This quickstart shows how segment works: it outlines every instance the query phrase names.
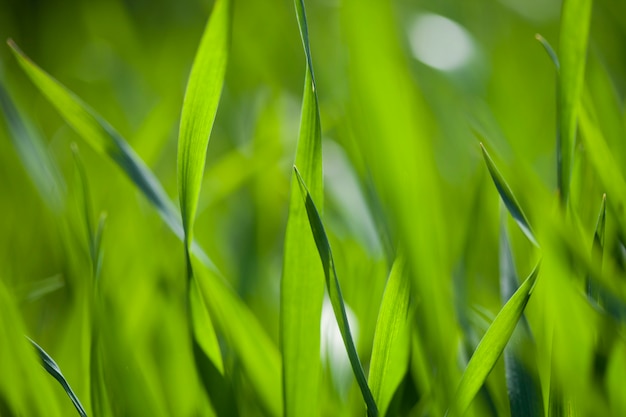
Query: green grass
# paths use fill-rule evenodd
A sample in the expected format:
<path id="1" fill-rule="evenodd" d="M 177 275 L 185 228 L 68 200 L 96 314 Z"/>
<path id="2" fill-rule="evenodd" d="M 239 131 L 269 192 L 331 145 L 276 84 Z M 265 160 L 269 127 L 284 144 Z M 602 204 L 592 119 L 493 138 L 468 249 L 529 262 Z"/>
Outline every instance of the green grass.
<path id="1" fill-rule="evenodd" d="M 347 0 L 337 2 L 222 0 L 170 4 L 158 0 L 149 9 L 140 3 L 76 1 L 77 5 L 0 5 L 0 33 L 9 43 L 0 52 L 0 411 L 2 416 L 412 416 L 625 416 L 623 381 L 626 376 L 626 182 L 625 174 L 626 6 L 612 0 L 547 2 L 466 2 Z M 467 45 L 455 64 L 455 46 Z M 449 25 L 437 34 L 435 22 Z"/>

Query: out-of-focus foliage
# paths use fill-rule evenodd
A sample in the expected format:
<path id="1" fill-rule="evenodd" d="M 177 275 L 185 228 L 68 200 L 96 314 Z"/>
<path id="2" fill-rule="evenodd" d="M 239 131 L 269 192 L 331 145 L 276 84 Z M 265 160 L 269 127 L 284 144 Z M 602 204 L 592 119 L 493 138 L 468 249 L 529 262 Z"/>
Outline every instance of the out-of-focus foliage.
<path id="1" fill-rule="evenodd" d="M 179 206 L 176 153 L 185 86 L 214 2 L 210 0 L 176 2 L 161 0 L 0 0 L 0 40 L 11 38 L 37 64 L 106 121 L 136 157 L 126 165 L 92 144 L 102 140 L 75 125 L 96 126 L 81 109 L 70 124 L 29 78 L 7 46 L 0 46 L 0 416 L 75 416 L 76 410 L 65 390 L 45 370 L 27 335 L 52 358 L 89 416 L 274 416 L 311 406 L 311 415 L 365 415 L 364 374 L 379 408 L 388 416 L 437 416 L 465 410 L 468 416 L 518 416 L 533 410 L 537 415 L 626 416 L 623 381 L 626 376 L 626 194 L 626 3 L 620 0 L 508 0 L 438 1 L 318 0 L 305 2 L 308 35 L 302 34 L 292 0 L 234 0 L 224 84 L 200 182 L 192 184 L 198 208 L 185 211 L 201 259 L 192 260 L 197 281 L 188 282 Z M 290 201 L 303 202 L 292 168 L 296 161 L 318 207 L 333 259 L 345 311 L 337 321 L 332 308 L 339 304 L 335 293 L 321 301 L 324 273 L 312 270 L 303 283 L 292 274 L 287 285 L 301 298 L 311 289 L 310 309 L 298 310 L 298 301 L 280 295 L 284 265 L 319 265 L 309 228 L 286 234 L 288 218 L 304 220 L 306 212 L 290 213 Z M 301 126 L 316 128 L 315 111 L 319 111 L 321 148 L 295 157 Z M 142 166 L 141 176 L 158 181 L 159 201 L 167 202 L 167 223 L 129 166 Z M 337 323 L 349 332 L 363 368 L 358 385 Z M 213 360 L 199 360 L 198 342 L 190 336 L 213 324 L 217 339 L 201 339 Z M 538 33 L 552 45 L 560 63 L 559 71 L 534 37 Z M 515 281 L 528 276 L 541 257 L 541 269 L 533 285 Z M 319 164 L 323 165 L 323 187 L 303 174 L 309 169 L 319 177 Z M 520 396 L 533 394 L 533 407 L 525 408 Z M 190 309 L 189 284 L 197 297 Z M 279 315 L 299 311 L 302 317 Z M 300 365 L 300 357 L 316 358 Z"/>

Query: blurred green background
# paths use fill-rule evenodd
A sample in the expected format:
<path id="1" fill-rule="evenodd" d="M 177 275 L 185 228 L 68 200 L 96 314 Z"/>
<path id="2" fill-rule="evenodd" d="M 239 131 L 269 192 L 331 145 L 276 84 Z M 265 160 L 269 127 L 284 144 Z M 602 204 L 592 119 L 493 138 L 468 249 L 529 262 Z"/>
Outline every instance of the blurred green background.
<path id="1" fill-rule="evenodd" d="M 529 207 L 531 219 L 552 208 L 533 203 L 537 191 L 555 193 L 556 77 L 553 65 L 534 36 L 538 33 L 557 46 L 561 2 L 553 0 L 396 1 L 364 6 L 353 0 L 323 0 L 306 2 L 323 133 L 326 202 L 324 220 L 330 235 L 344 296 L 358 323 L 358 348 L 363 357 L 369 357 L 380 300 L 398 239 L 409 232 L 393 208 L 395 195 L 384 178 L 393 158 L 376 162 L 376 142 L 413 141 L 404 125 L 417 125 L 427 144 L 445 224 L 441 231 L 443 290 L 453 317 L 452 272 L 462 265 L 468 305 L 478 305 L 492 315 L 500 309 L 497 254 L 500 217 L 497 194 L 484 167 L 474 130 L 484 134 L 523 206 Z M 9 312 L 3 322 L 0 357 L 10 358 L 6 342 L 21 331 L 34 339 L 54 357 L 82 400 L 89 405 L 89 375 L 84 358 L 89 328 L 84 313 L 90 268 L 78 178 L 69 144 L 77 142 L 90 184 L 94 224 L 101 212 L 107 212 L 100 281 L 104 315 L 103 334 L 107 380 L 116 415 L 197 415 L 207 406 L 194 366 L 185 325 L 185 265 L 182 245 L 117 166 L 92 150 L 66 124 L 17 67 L 8 47 L 0 47 L 0 78 L 24 117 L 42 139 L 46 168 L 37 160 L 30 162 L 11 137 L 5 119 L 0 117 L 0 280 L 22 322 L 9 330 Z M 279 298 L 283 239 L 288 210 L 289 184 L 297 139 L 305 65 L 293 4 L 289 0 L 235 1 L 231 52 L 225 85 L 209 147 L 195 235 L 278 346 Z M 0 39 L 12 38 L 31 58 L 114 125 L 158 177 L 176 202 L 176 138 L 186 79 L 212 5 L 211 1 L 119 0 L 0 0 Z M 594 3 L 586 78 L 597 115 L 618 161 L 626 162 L 624 99 L 626 86 L 626 1 L 598 0 Z M 395 133 L 367 127 L 369 108 L 357 89 L 369 80 L 355 75 L 354 63 L 367 66 L 370 74 L 383 85 L 399 74 L 417 113 L 390 94 L 377 103 L 381 108 L 400 109 Z M 347 371 L 325 369 L 329 382 L 322 398 L 326 415 L 359 414 L 359 392 Z M 264 415 L 231 354 L 223 347 L 236 402 L 225 397 L 221 414 L 230 416 L 235 402 L 241 415 Z M 575 201 L 585 228 L 592 229 L 603 189 L 590 177 L 592 197 L 580 192 Z M 532 265 L 531 248 L 516 229 L 511 237 L 518 255 L 520 275 L 526 276 Z M 51 415 L 72 415 L 72 406 L 59 387 L 50 382 Z M 418 178 L 408 178 L 398 192 L 410 192 Z M 390 62 L 385 54 L 366 56 L 368 50 L 389 50 Z M 417 203 L 427 203 L 427 194 L 417 192 Z M 25 365 L 23 372 L 42 372 L 35 366 Z M 407 174 L 420 173 L 420 166 L 406 169 Z M 358 13 L 372 10 L 371 21 Z M 496 398 L 500 412 L 506 399 Z M 37 384 L 48 386 L 43 375 Z"/>

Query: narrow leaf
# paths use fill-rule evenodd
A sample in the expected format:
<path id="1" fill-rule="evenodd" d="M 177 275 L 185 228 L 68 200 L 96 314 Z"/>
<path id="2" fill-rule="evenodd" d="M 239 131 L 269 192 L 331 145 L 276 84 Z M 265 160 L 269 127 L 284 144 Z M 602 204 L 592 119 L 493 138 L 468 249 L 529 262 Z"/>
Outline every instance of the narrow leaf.
<path id="1" fill-rule="evenodd" d="M 220 373 L 224 374 L 224 369 L 222 357 L 215 331 L 203 297 L 199 290 L 197 279 L 193 279 L 190 283 L 189 292 L 189 299 L 192 317 L 193 335 L 196 341 L 203 351 L 212 362 Z"/>
<path id="2" fill-rule="evenodd" d="M 522 231 L 535 246 L 539 246 L 527 218 L 509 186 L 499 171 L 482 143 L 480 145 L 484 158 L 493 181 L 503 202 L 511 215 L 520 227 Z"/>
<path id="3" fill-rule="evenodd" d="M 557 148 L 557 158 L 559 166 L 558 175 L 558 182 L 562 201 L 566 203 L 569 197 L 570 182 L 576 135 L 577 121 L 581 98 L 583 90 L 585 61 L 591 16 L 592 0 L 564 0 L 562 6 L 559 49 L 560 63 L 560 74 L 558 84 L 558 93 L 559 142 Z"/>
<path id="4" fill-rule="evenodd" d="M 310 232 L 304 203 L 300 195 L 298 183 L 293 173 L 292 178 L 288 221 L 285 235 L 280 308 L 280 334 L 283 357 L 283 397 L 286 416 L 316 416 L 320 415 L 319 390 L 321 382 L 320 341 L 320 321 L 323 301 L 324 287 L 323 273 L 319 259 L 316 255 L 315 244 Z M 294 0 L 297 18 L 306 61 L 306 68 L 299 134 L 295 162 L 302 170 L 302 176 L 310 186 L 311 193 L 323 208 L 322 146 L 319 110 L 308 37 L 308 28 L 303 0 Z"/>
<path id="5" fill-rule="evenodd" d="M 519 320 L 532 293 L 539 271 L 539 263 L 529 276 L 500 311 L 481 340 L 464 372 L 456 392 L 453 402 L 446 415 L 459 417 L 463 415 L 480 389 L 502 353 L 512 334 Z"/>
<path id="6" fill-rule="evenodd" d="M 231 0 L 217 0 L 215 4 L 195 57 L 187 85 L 182 111 L 178 145 L 178 188 L 186 248 L 190 250 L 193 231 L 193 223 L 196 212 L 205 164 L 207 148 L 223 86 L 227 62 L 231 28 Z"/>
<path id="7" fill-rule="evenodd" d="M 384 416 L 390 403 L 408 368 L 411 344 L 410 335 L 410 281 L 405 271 L 404 259 L 399 258 L 394 263 L 386 285 L 376 325 L 373 347 L 368 378 L 368 382 L 379 411 L 380 415 Z"/>
<path id="8" fill-rule="evenodd" d="M 304 199 L 310 227 L 316 244 L 317 250 L 323 266 L 327 289 L 350 362 L 358 384 L 366 404 L 369 416 L 377 416 L 378 412 L 377 407 L 372 394 L 368 386 L 366 378 L 354 344 L 337 275 L 330 245 L 318 211 L 306 186 L 303 179 L 294 165 L 294 171 L 298 179 L 302 198 Z"/>
<path id="9" fill-rule="evenodd" d="M 28 339 L 38 352 L 44 368 L 47 372 L 59 382 L 71 400 L 81 417 L 86 417 L 87 415 L 83 407 L 78 398 L 71 388 L 69 384 L 56 363 L 45 351 L 45 350 L 32 340 L 29 337 Z"/>

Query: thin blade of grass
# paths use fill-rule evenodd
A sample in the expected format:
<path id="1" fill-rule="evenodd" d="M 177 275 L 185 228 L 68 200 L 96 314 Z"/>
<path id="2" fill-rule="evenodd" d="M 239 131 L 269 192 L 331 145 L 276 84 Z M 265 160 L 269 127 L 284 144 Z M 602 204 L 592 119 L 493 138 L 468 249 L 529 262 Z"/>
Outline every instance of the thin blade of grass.
<path id="1" fill-rule="evenodd" d="M 380 415 L 385 415 L 388 407 L 408 368 L 411 344 L 410 337 L 410 281 L 405 271 L 404 259 L 398 258 L 394 263 L 386 285 L 376 325 L 368 378 L 368 382 L 379 411 Z"/>
<path id="2" fill-rule="evenodd" d="M 507 389 L 511 413 L 511 417 L 538 417 L 543 416 L 543 400 L 541 390 L 538 384 L 538 373 L 536 364 L 534 360 L 534 355 L 529 355 L 530 350 L 534 352 L 535 346 L 531 331 L 525 316 L 522 315 L 511 337 L 511 341 L 504 351 L 505 371 Z M 502 222 L 500 237 L 500 277 L 502 302 L 506 303 L 515 293 L 518 287 L 518 281 L 509 241 L 506 231 L 505 222 Z M 531 358 L 525 364 L 524 357 Z"/>
<path id="3" fill-rule="evenodd" d="M 502 353 L 512 334 L 529 300 L 537 278 L 540 264 L 537 265 L 529 276 L 500 311 L 483 337 L 464 372 L 456 392 L 453 402 L 446 415 L 451 417 L 463 415 L 480 389 Z"/>
<path id="4" fill-rule="evenodd" d="M 559 43 L 560 69 L 560 75 L 558 81 L 558 93 L 559 142 L 557 148 L 558 174 L 558 183 L 562 202 L 567 203 L 569 196 L 570 181 L 576 136 L 577 122 L 584 81 L 584 72 L 592 6 L 592 0 L 564 0 L 562 7 Z"/>
<path id="5" fill-rule="evenodd" d="M 291 180 L 291 188 L 288 223 L 285 235 L 280 308 L 280 334 L 283 357 L 283 397 L 286 416 L 316 416 L 320 414 L 318 395 L 321 379 L 320 340 L 320 321 L 323 303 L 324 287 L 323 273 L 319 258 L 315 253 L 315 243 L 310 233 L 305 206 L 301 197 L 297 180 L 294 173 Z M 322 146 L 320 118 L 308 36 L 308 28 L 303 0 L 294 0 L 301 38 L 306 60 L 306 68 L 300 126 L 295 162 L 302 170 L 303 177 L 311 187 L 311 193 L 322 208 L 323 204 Z"/>
<path id="6" fill-rule="evenodd" d="M 480 144 L 484 158 L 493 181 L 501 198 L 509 212 L 516 222 L 522 231 L 533 244 L 538 247 L 538 244 L 533 231 L 521 207 L 511 189 L 499 171 L 483 144 Z"/>
<path id="7" fill-rule="evenodd" d="M 56 379 L 63 388 L 74 405 L 81 417 L 88 417 L 80 401 L 63 375 L 59 367 L 49 354 L 35 342 L 31 339 L 27 337 L 30 342 L 37 351 L 42 362 L 44 368 L 52 377 Z"/>
<path id="8" fill-rule="evenodd" d="M 203 297 L 199 289 L 197 280 L 193 279 L 190 283 L 189 292 L 189 299 L 192 316 L 192 330 L 197 343 L 212 362 L 219 372 L 223 375 L 224 369 L 222 357 L 214 327 Z"/>
<path id="9" fill-rule="evenodd" d="M 337 275 L 330 245 L 318 211 L 304 181 L 297 168 L 294 165 L 294 171 L 297 177 L 302 197 L 304 201 L 311 231 L 313 235 L 319 256 L 323 266 L 327 289 L 329 296 L 352 368 L 366 405 L 369 416 L 378 416 L 378 411 L 377 406 L 369 387 L 353 340 Z"/>
<path id="10" fill-rule="evenodd" d="M 208 22 L 195 58 L 188 81 L 182 111 L 178 144 L 178 160 L 177 167 L 178 187 L 186 249 L 190 250 L 193 232 L 193 227 L 205 165 L 206 153 L 223 86 L 227 63 L 231 28 L 231 0 L 217 0 L 214 5 L 212 14 Z"/>

